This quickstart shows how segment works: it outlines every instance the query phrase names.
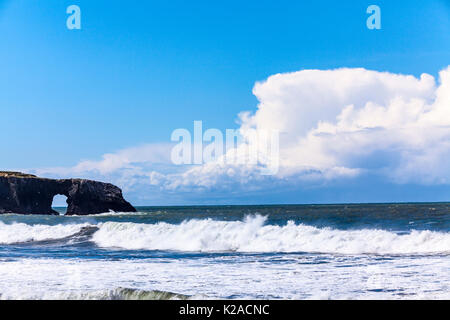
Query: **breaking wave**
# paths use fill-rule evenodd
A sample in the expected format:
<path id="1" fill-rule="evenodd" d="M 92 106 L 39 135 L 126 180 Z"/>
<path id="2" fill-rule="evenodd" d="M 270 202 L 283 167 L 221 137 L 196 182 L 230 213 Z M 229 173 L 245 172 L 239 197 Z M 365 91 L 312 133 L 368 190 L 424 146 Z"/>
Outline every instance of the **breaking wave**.
<path id="1" fill-rule="evenodd" d="M 38 294 L 34 293 L 32 294 L 23 293 L 20 295 L 16 295 L 0 294 L 0 300 L 19 300 L 23 299 L 30 300 L 105 300 L 187 300 L 195 297 L 163 291 L 153 290 L 144 290 L 125 288 L 115 288 L 117 289 L 89 291 L 71 291 L 51 292 L 47 292 L 43 294 Z"/>
<path id="2" fill-rule="evenodd" d="M 92 240 L 100 247 L 114 247 L 132 250 L 166 250 L 196 252 L 224 252 L 228 251 L 253 253 L 262 252 L 298 252 L 352 254 L 448 254 L 450 250 L 450 233 L 427 231 L 412 231 L 406 234 L 398 234 L 390 231 L 373 229 L 353 230 L 342 230 L 327 228 L 320 228 L 296 223 L 289 221 L 285 226 L 267 225 L 265 216 L 248 216 L 244 221 L 217 221 L 209 219 L 201 220 L 189 220 L 177 225 L 165 223 L 147 224 L 108 222 L 101 224 L 99 230 L 93 234 Z"/>
<path id="3" fill-rule="evenodd" d="M 144 224 L 128 222 L 107 222 L 95 224 L 85 224 L 31 225 L 21 223 L 7 224 L 0 222 L 0 244 L 35 244 L 74 243 L 90 241 L 103 248 L 118 248 L 128 250 L 163 250 L 187 252 L 231 252 L 254 253 L 281 252 L 288 253 L 298 252 L 344 254 L 450 254 L 450 233 L 426 230 L 422 231 L 412 231 L 401 234 L 389 231 L 376 229 L 344 230 L 317 227 L 289 222 L 284 226 L 266 224 L 267 218 L 259 215 L 246 217 L 243 221 L 218 221 L 210 219 L 184 221 L 179 224 L 171 224 L 163 222 L 152 224 Z"/>
<path id="4" fill-rule="evenodd" d="M 47 225 L 42 224 L 34 225 L 30 225 L 23 223 L 6 224 L 0 221 L 0 244 L 16 244 L 32 242 L 37 242 L 62 239 L 82 233 L 92 226 L 88 224 L 69 224 Z"/>

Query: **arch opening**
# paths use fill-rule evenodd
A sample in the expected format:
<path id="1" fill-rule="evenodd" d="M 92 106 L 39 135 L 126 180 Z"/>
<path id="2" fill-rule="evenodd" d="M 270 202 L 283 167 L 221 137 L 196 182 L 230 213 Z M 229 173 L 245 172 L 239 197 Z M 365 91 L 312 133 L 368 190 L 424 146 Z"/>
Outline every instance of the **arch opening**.
<path id="1" fill-rule="evenodd" d="M 68 203 L 67 200 L 68 200 L 67 196 L 59 194 L 57 195 L 55 195 L 52 202 L 52 209 L 56 211 L 61 215 L 65 215 L 67 212 Z"/>

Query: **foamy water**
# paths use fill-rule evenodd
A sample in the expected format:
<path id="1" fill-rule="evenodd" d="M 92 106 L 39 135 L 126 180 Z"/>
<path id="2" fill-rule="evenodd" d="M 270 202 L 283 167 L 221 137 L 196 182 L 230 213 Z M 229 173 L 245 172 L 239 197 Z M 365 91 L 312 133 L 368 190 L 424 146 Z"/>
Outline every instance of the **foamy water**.
<path id="1" fill-rule="evenodd" d="M 450 233 L 427 231 L 412 231 L 406 234 L 399 234 L 387 231 L 366 229 L 349 231 L 315 227 L 295 224 L 292 220 L 283 226 L 265 225 L 267 218 L 262 216 L 251 216 L 242 221 L 225 222 L 208 219 L 204 220 L 190 220 L 177 225 L 173 225 L 165 223 L 151 224 L 143 224 L 110 222 L 102 224 L 99 230 L 93 236 L 93 242 L 102 247 L 115 247 L 134 250 L 172 250 L 183 251 L 216 252 L 232 251 L 252 253 L 265 252 L 296 252 L 319 253 L 354 254 L 417 254 L 450 253 Z"/>
<path id="2" fill-rule="evenodd" d="M 85 227 L 89 226 L 89 224 L 66 224 L 53 226 L 40 224 L 41 225 L 30 225 L 23 223 L 14 223 L 9 225 L 2 222 L 0 222 L 0 244 L 11 244 L 29 242 L 60 239 L 68 237 L 81 231 Z"/>
<path id="3" fill-rule="evenodd" d="M 450 250 L 449 215 L 445 212 L 446 206 L 431 210 L 434 215 L 422 214 L 420 205 L 414 214 L 402 213 L 389 214 L 389 207 L 374 208 L 383 211 L 385 220 L 380 222 L 380 213 L 372 207 L 360 207 L 362 213 L 347 212 L 348 208 L 334 207 L 304 208 L 281 207 L 285 213 L 272 214 L 274 207 L 260 208 L 237 207 L 225 209 L 219 207 L 157 210 L 148 209 L 134 215 L 110 214 L 93 217 L 0 216 L 0 299 L 190 299 L 195 298 L 260 299 L 450 299 Z"/>

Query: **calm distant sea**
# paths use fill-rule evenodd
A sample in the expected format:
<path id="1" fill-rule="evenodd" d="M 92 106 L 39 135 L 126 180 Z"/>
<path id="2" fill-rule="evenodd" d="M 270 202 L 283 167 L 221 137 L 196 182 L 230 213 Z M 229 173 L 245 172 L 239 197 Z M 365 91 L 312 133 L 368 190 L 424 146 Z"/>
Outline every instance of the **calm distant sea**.
<path id="1" fill-rule="evenodd" d="M 135 214 L 111 213 L 86 217 L 0 215 L 0 299 L 265 299 L 450 299 L 450 204 L 442 203 L 423 204 L 232 206 L 140 207 Z M 63 215 L 65 208 L 56 208 Z"/>

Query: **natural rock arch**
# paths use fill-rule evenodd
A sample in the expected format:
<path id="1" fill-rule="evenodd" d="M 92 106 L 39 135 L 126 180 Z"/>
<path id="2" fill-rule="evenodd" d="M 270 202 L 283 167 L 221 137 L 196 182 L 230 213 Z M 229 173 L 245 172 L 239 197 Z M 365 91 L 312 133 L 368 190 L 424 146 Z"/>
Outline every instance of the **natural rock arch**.
<path id="1" fill-rule="evenodd" d="M 0 214 L 5 213 L 30 214 L 58 214 L 51 206 L 55 195 L 61 194 L 67 197 L 67 202 L 68 206 L 66 215 L 80 215 L 97 214 L 111 211 L 122 212 L 135 212 L 136 210 L 131 204 L 124 200 L 121 189 L 111 184 L 91 180 L 79 179 L 63 179 L 59 180 L 53 179 L 40 178 L 33 175 L 11 172 L 0 172 Z"/>

